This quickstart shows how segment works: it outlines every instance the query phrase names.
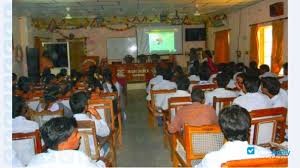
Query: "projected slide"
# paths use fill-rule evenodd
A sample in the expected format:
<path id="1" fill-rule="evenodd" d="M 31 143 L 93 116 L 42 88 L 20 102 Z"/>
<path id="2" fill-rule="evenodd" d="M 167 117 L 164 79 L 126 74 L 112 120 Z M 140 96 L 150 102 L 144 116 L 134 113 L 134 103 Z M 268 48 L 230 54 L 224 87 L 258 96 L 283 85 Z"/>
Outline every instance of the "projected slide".
<path id="1" fill-rule="evenodd" d="M 176 52 L 176 50 L 174 44 L 174 39 L 175 37 L 174 32 L 150 32 L 149 35 L 149 43 L 150 53 L 163 52 L 163 51 L 170 52 Z"/>

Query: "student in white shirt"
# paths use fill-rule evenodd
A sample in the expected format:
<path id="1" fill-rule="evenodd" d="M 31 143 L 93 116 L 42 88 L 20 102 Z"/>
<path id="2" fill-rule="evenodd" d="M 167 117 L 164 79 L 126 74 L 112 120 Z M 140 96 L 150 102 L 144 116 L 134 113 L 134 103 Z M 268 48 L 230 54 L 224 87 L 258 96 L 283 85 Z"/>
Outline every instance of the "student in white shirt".
<path id="1" fill-rule="evenodd" d="M 162 73 L 162 69 L 158 64 L 156 67 L 156 76 L 150 80 L 146 89 L 147 94 L 149 94 L 151 89 L 151 85 L 154 85 L 162 81 L 163 79 Z"/>
<path id="2" fill-rule="evenodd" d="M 283 64 L 282 68 L 283 66 L 283 69 L 284 77 L 280 79 L 279 78 L 280 83 L 282 83 L 286 81 L 288 81 L 288 63 L 284 63 L 286 64 Z"/>
<path id="3" fill-rule="evenodd" d="M 200 164 L 196 165 L 197 168 L 214 168 L 221 167 L 221 164 L 231 160 L 237 160 L 254 158 L 271 157 L 273 153 L 268 149 L 263 148 L 255 145 L 249 145 L 247 141 L 249 136 L 249 129 L 251 125 L 251 118 L 247 110 L 243 108 L 235 105 L 229 107 L 225 107 L 219 114 L 219 124 L 224 135 L 227 141 L 218 151 L 211 152 L 205 155 L 205 156 Z"/>
<path id="4" fill-rule="evenodd" d="M 177 88 L 176 93 L 171 94 L 166 96 L 164 100 L 163 99 L 162 108 L 163 110 L 167 110 L 168 108 L 168 99 L 172 97 L 189 97 L 192 95 L 188 92 L 188 88 L 190 84 L 190 82 L 188 78 L 184 76 L 181 76 L 177 78 L 176 81 Z"/>
<path id="5" fill-rule="evenodd" d="M 194 81 L 200 81 L 200 78 L 196 69 L 194 68 L 196 67 L 192 67 L 190 71 L 190 76 L 188 78 L 191 82 Z"/>
<path id="6" fill-rule="evenodd" d="M 80 136 L 77 129 L 77 124 L 75 118 L 59 117 L 57 118 L 53 118 L 44 124 L 40 129 L 42 138 L 44 140 L 45 144 L 48 149 L 46 153 L 42 153 L 35 156 L 30 162 L 28 166 L 29 167 L 45 168 L 56 167 L 69 168 L 74 167 L 78 168 L 89 167 L 105 167 L 105 164 L 101 160 L 96 163 L 92 162 L 89 157 L 82 152 L 77 150 L 79 148 L 80 140 Z"/>
<path id="7" fill-rule="evenodd" d="M 219 98 L 233 97 L 237 97 L 238 95 L 238 93 L 237 92 L 225 89 L 230 79 L 230 76 L 225 73 L 218 73 L 216 79 L 216 83 L 218 87 L 218 88 L 214 89 L 216 90 L 206 92 L 205 95 L 205 104 L 213 106 L 213 97 L 215 96 Z"/>
<path id="8" fill-rule="evenodd" d="M 153 86 L 152 90 L 159 90 L 172 89 L 176 89 L 177 87 L 176 83 L 171 81 L 173 75 L 170 69 L 168 70 L 164 69 L 162 73 L 163 73 L 163 79 L 162 81 L 158 83 Z M 156 98 L 156 102 L 155 103 L 157 107 L 161 109 L 162 108 L 163 100 L 166 98 L 167 94 L 158 94 L 160 95 L 156 95 L 155 100 Z M 151 100 L 151 98 L 150 93 L 147 97 L 147 100 Z"/>
<path id="9" fill-rule="evenodd" d="M 242 89 L 244 93 L 245 91 L 245 95 L 243 95 L 234 99 L 233 104 L 239 105 L 240 106 L 246 109 L 250 112 L 253 110 L 271 108 L 272 106 L 270 99 L 265 95 L 259 92 L 260 83 L 260 79 L 256 77 L 248 75 L 247 74 L 243 82 L 243 87 Z"/>
<path id="10" fill-rule="evenodd" d="M 266 77 L 277 77 L 277 75 L 271 72 L 270 71 L 270 67 L 266 64 L 262 64 L 261 66 L 260 64 L 259 70 L 260 74 L 259 78 Z"/>
<path id="11" fill-rule="evenodd" d="M 24 100 L 21 97 L 15 96 L 13 98 L 13 111 L 12 115 L 13 119 L 12 120 L 12 133 L 28 133 L 36 131 L 39 127 L 38 123 L 28 120 L 23 116 L 21 115 L 24 115 L 25 104 Z M 27 165 L 28 163 L 34 155 L 35 153 L 34 149 L 32 148 L 34 145 L 32 140 L 28 139 L 29 140 L 16 140 L 12 142 L 12 147 L 15 154 L 16 164 L 18 161 L 16 160 L 19 160 L 22 164 Z"/>
<path id="12" fill-rule="evenodd" d="M 286 91 L 280 88 L 280 83 L 277 78 L 269 77 L 265 77 L 261 79 L 262 83 L 261 87 L 262 93 L 263 93 L 269 97 L 271 101 L 272 105 L 272 107 L 283 107 L 287 108 L 288 106 L 288 99 Z"/>

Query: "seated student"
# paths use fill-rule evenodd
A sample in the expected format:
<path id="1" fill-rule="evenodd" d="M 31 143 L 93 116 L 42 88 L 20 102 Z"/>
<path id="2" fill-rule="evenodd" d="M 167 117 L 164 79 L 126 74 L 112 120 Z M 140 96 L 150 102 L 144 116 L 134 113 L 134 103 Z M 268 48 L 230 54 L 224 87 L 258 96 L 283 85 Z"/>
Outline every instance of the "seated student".
<path id="1" fill-rule="evenodd" d="M 162 81 L 158 83 L 153 86 L 152 90 L 158 90 L 173 89 L 177 89 L 177 87 L 176 83 L 171 81 L 173 73 L 169 70 L 163 70 L 163 79 Z M 159 94 L 161 95 L 156 95 L 156 103 L 155 101 L 156 106 L 160 109 L 162 108 L 163 101 L 166 97 L 166 95 L 164 94 Z M 149 93 L 146 100 L 151 100 L 151 97 Z"/>
<path id="2" fill-rule="evenodd" d="M 235 83 L 236 89 L 240 92 L 237 94 L 241 95 L 245 95 L 245 92 L 243 90 L 243 84 L 244 80 L 246 77 L 246 73 L 243 73 L 241 72 L 237 74 L 235 78 Z"/>
<path id="3" fill-rule="evenodd" d="M 96 134 L 99 136 L 104 137 L 109 135 L 110 131 L 105 120 L 100 117 L 99 113 L 98 113 L 94 111 L 88 111 L 92 113 L 92 117 L 90 118 L 86 113 L 88 109 L 87 110 L 88 95 L 84 92 L 77 92 L 72 95 L 70 99 L 70 106 L 72 111 L 74 115 L 74 117 L 77 121 L 82 120 L 91 120 L 95 122 L 96 130 Z"/>
<path id="4" fill-rule="evenodd" d="M 258 77 L 259 75 L 259 69 L 256 67 L 258 66 L 256 62 L 255 61 L 251 61 L 249 64 L 249 67 L 246 71 L 246 73 L 252 76 Z"/>
<path id="5" fill-rule="evenodd" d="M 234 99 L 233 104 L 239 105 L 240 106 L 246 109 L 250 112 L 253 110 L 271 108 L 272 106 L 270 99 L 265 95 L 259 92 L 260 82 L 259 78 L 252 76 L 246 75 L 246 78 L 244 79 L 242 91 L 245 92 L 245 95 L 243 95 Z"/>
<path id="6" fill-rule="evenodd" d="M 156 76 L 150 80 L 146 89 L 146 91 L 149 95 L 151 89 L 151 85 L 154 85 L 162 81 L 163 79 L 162 73 L 163 69 L 158 65 L 156 67 Z"/>
<path id="7" fill-rule="evenodd" d="M 261 65 L 260 66 L 259 70 L 260 74 L 259 78 L 266 77 L 275 77 L 276 79 L 277 75 L 271 72 L 270 73 L 270 68 L 267 64 L 263 64 Z"/>
<path id="8" fill-rule="evenodd" d="M 168 99 L 172 97 L 190 97 L 191 95 L 188 91 L 188 90 L 190 83 L 189 79 L 188 78 L 184 76 L 181 76 L 177 78 L 176 81 L 177 88 L 176 93 L 171 94 L 166 96 L 162 103 L 162 108 L 163 110 L 167 110 L 168 108 Z"/>
<path id="9" fill-rule="evenodd" d="M 38 129 L 39 129 L 39 125 L 36 122 L 28 120 L 24 117 L 25 107 L 25 102 L 21 97 L 17 96 L 13 96 L 12 123 L 12 133 L 28 133 L 33 132 Z M 17 140 L 12 142 L 13 153 L 14 151 L 15 153 L 15 158 L 20 160 L 22 164 L 27 165 L 32 157 L 32 154 L 34 154 L 34 152 L 32 148 L 33 144 L 32 140 Z M 14 164 L 15 160 L 12 160 Z M 18 160 L 16 160 L 16 162 L 18 162 Z"/>
<path id="10" fill-rule="evenodd" d="M 215 96 L 220 98 L 233 97 L 237 97 L 238 95 L 238 93 L 234 91 L 228 90 L 225 89 L 230 80 L 230 76 L 224 73 L 218 73 L 216 79 L 216 83 L 218 87 L 218 88 L 214 89 L 216 90 L 206 92 L 205 95 L 205 104 L 212 105 L 213 105 L 213 97 Z"/>
<path id="11" fill-rule="evenodd" d="M 31 98 L 33 96 L 33 92 L 32 92 L 30 79 L 26 77 L 22 76 L 21 76 L 18 81 L 18 87 L 16 91 L 15 90 L 15 94 L 18 96 L 21 96 L 22 98 L 27 99 Z"/>
<path id="12" fill-rule="evenodd" d="M 177 67 L 176 65 L 173 71 L 173 76 L 172 81 L 176 81 L 176 79 L 182 76 L 186 76 L 185 75 L 181 66 L 177 65 Z"/>
<path id="13" fill-rule="evenodd" d="M 42 139 L 44 140 L 45 144 L 48 149 L 46 153 L 42 153 L 34 156 L 28 165 L 28 167 L 44 168 L 57 167 L 62 168 L 60 167 L 69 168 L 74 167 L 78 168 L 91 167 L 95 168 L 98 167 L 105 167 L 105 163 L 100 160 L 95 163 L 84 153 L 78 150 L 80 142 L 80 136 L 77 129 L 77 124 L 75 118 L 59 117 L 58 118 L 54 118 L 45 123 L 40 129 Z"/>
<path id="14" fill-rule="evenodd" d="M 193 90 L 192 94 L 191 92 L 192 103 L 193 104 L 184 106 L 178 110 L 174 119 L 171 123 L 167 123 L 168 127 L 168 131 L 171 133 L 174 133 L 182 130 L 184 124 L 194 125 L 198 126 L 217 123 L 217 118 L 216 113 L 212 106 L 206 105 L 204 104 L 205 100 L 204 92 L 200 90 Z"/>
<path id="15" fill-rule="evenodd" d="M 46 78 L 48 78 L 49 75 L 50 77 L 51 71 L 49 68 L 45 68 L 42 73 L 40 80 L 43 84 L 44 82 L 45 84 Z"/>
<path id="16" fill-rule="evenodd" d="M 212 152 L 206 154 L 202 161 L 199 165 L 196 165 L 196 168 L 203 168 L 208 167 L 206 168 L 214 167 L 212 168 L 221 167 L 221 164 L 231 160 L 237 160 L 255 158 L 269 157 L 272 156 L 272 152 L 268 149 L 254 145 L 249 145 L 247 140 L 249 136 L 249 129 L 251 125 L 251 118 L 247 110 L 243 108 L 235 105 L 228 107 L 224 108 L 220 113 L 218 119 L 219 124 L 224 135 L 227 141 L 221 148 L 220 150 Z M 254 152 L 249 154 L 248 150 L 248 146 L 249 147 L 253 148 Z"/>
<path id="17" fill-rule="evenodd" d="M 262 85 L 261 89 L 263 93 L 269 97 L 271 99 L 272 107 L 283 107 L 287 108 L 288 106 L 288 99 L 286 91 L 280 88 L 280 83 L 277 78 L 269 77 L 265 77 L 261 79 Z"/>
<path id="18" fill-rule="evenodd" d="M 284 63 L 286 64 L 283 64 L 282 68 L 283 66 L 283 69 L 284 77 L 280 79 L 279 80 L 280 83 L 282 83 L 286 81 L 288 81 L 288 63 Z"/>
<path id="19" fill-rule="evenodd" d="M 64 109 L 64 116 L 68 117 L 72 117 L 73 115 L 72 111 L 67 107 L 60 102 L 58 100 L 58 96 L 61 94 L 60 87 L 56 86 L 51 86 L 45 90 L 43 101 L 40 102 L 37 107 L 36 111 L 40 112 L 44 110 L 48 110 L 52 112 L 54 112 L 61 109 Z"/>
<path id="20" fill-rule="evenodd" d="M 200 78 L 197 71 L 195 67 L 191 67 L 190 72 L 190 76 L 188 78 L 191 82 L 194 81 L 200 81 Z"/>

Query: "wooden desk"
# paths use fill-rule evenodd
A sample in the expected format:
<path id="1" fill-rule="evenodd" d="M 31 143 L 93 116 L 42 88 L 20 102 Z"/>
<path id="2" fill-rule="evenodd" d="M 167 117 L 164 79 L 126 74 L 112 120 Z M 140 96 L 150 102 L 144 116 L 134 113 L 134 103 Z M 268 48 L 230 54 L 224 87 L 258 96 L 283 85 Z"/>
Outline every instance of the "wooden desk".
<path id="1" fill-rule="evenodd" d="M 112 64 L 108 66 L 111 68 L 113 74 L 119 76 L 121 75 L 119 74 L 124 74 L 125 78 L 127 82 L 146 82 L 152 78 L 153 76 L 153 72 L 156 65 L 156 64 L 151 63 L 139 64 L 136 63 L 132 64 Z"/>

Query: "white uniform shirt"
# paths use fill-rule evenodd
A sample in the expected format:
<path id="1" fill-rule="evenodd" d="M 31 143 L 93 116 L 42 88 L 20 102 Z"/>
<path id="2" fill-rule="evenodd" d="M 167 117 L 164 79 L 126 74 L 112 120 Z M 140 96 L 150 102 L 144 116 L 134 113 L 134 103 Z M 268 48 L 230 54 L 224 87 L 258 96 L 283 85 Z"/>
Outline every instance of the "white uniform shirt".
<path id="1" fill-rule="evenodd" d="M 109 135 L 110 131 L 108 126 L 105 120 L 103 119 L 98 120 L 92 116 L 92 118 L 91 118 L 86 114 L 83 113 L 79 114 L 75 114 L 74 117 L 76 120 L 76 121 L 89 120 L 93 121 L 95 122 L 96 130 L 96 134 L 99 136 L 104 137 Z"/>
<path id="2" fill-rule="evenodd" d="M 21 164 L 27 165 L 28 163 L 32 158 L 35 154 L 34 147 L 34 141 L 31 139 L 26 139 L 24 140 L 16 140 L 12 142 L 12 147 L 13 149 L 16 153 L 16 158 L 17 158 L 23 163 Z M 33 132 L 38 129 L 39 129 L 39 125 L 36 122 L 28 120 L 24 117 L 22 116 L 18 116 L 12 120 L 12 133 L 28 133 Z"/>
<path id="3" fill-rule="evenodd" d="M 284 77 L 280 79 L 279 80 L 280 83 L 282 83 L 286 81 L 288 81 L 288 76 L 286 75 L 284 75 Z"/>
<path id="4" fill-rule="evenodd" d="M 121 95 L 122 87 L 119 83 L 120 82 L 118 82 L 114 83 L 114 84 L 117 90 L 118 94 L 119 97 Z M 109 93 L 112 93 L 113 92 L 112 85 L 110 83 L 106 82 L 107 87 L 109 91 Z M 108 93 L 107 92 L 104 88 L 104 93 Z"/>
<path id="5" fill-rule="evenodd" d="M 58 103 L 53 103 L 49 108 L 48 106 L 48 110 L 52 112 L 54 112 L 58 110 L 59 110 L 59 106 Z M 39 104 L 37 108 L 37 111 L 40 112 L 44 110 L 45 109 L 43 109 L 41 104 Z"/>
<path id="6" fill-rule="evenodd" d="M 253 145 L 249 145 L 247 141 L 228 141 L 222 146 L 220 150 L 208 153 L 203 159 L 201 163 L 195 166 L 197 168 L 214 168 L 221 167 L 221 164 L 231 160 L 237 160 L 255 158 L 269 157 L 272 156 L 272 152 L 268 149 Z M 254 150 L 254 154 L 250 153 Z"/>
<path id="7" fill-rule="evenodd" d="M 279 93 L 273 97 L 271 99 L 272 107 L 283 107 L 288 108 L 288 96 L 287 92 L 283 89 L 280 89 Z"/>
<path id="8" fill-rule="evenodd" d="M 234 98 L 233 104 L 238 105 L 246 109 L 247 109 L 248 112 L 250 112 L 253 110 L 263 109 L 270 108 L 272 107 L 271 100 L 265 95 L 261 93 L 257 92 L 253 93 L 246 93 L 245 95 L 238 97 L 235 100 Z"/>
<path id="9" fill-rule="evenodd" d="M 153 86 L 152 90 L 159 90 L 172 89 L 176 89 L 177 87 L 176 83 L 166 80 L 164 80 L 160 82 Z M 156 95 L 155 100 L 156 98 L 156 102 L 155 103 L 157 107 L 162 107 L 163 100 L 165 99 L 168 94 L 158 94 L 160 95 Z M 146 99 L 149 100 L 151 100 L 151 98 L 150 94 L 148 94 Z"/>
<path id="10" fill-rule="evenodd" d="M 165 110 L 169 109 L 168 108 L 168 99 L 172 97 L 189 97 L 192 95 L 188 92 L 183 90 L 177 90 L 176 93 L 167 95 L 163 101 L 162 105 L 162 109 Z"/>
<path id="11" fill-rule="evenodd" d="M 191 81 L 200 81 L 200 77 L 196 75 L 192 75 L 187 78 Z"/>
<path id="12" fill-rule="evenodd" d="M 227 90 L 224 88 L 218 88 L 212 91 L 209 91 L 205 92 L 205 104 L 210 105 L 212 106 L 213 104 L 213 97 L 215 96 L 219 98 L 233 97 L 237 97 L 238 96 L 238 92 L 233 91 L 229 90 Z"/>
<path id="13" fill-rule="evenodd" d="M 235 81 L 234 79 L 231 79 L 227 85 L 226 87 L 232 89 L 236 88 Z"/>
<path id="14" fill-rule="evenodd" d="M 153 78 L 150 80 L 148 85 L 146 89 L 146 91 L 149 95 L 151 89 L 151 85 L 154 85 L 162 81 L 163 81 L 163 76 L 161 75 L 157 75 L 157 76 Z"/>
<path id="15" fill-rule="evenodd" d="M 259 78 L 266 77 L 273 77 L 277 78 L 277 75 L 271 72 L 265 72 L 265 73 L 259 76 Z"/>
<path id="16" fill-rule="evenodd" d="M 47 153 L 42 153 L 35 156 L 30 162 L 28 166 L 28 167 L 45 168 L 90 168 L 105 167 L 105 164 L 101 160 L 95 163 L 84 153 L 80 151 L 74 150 L 67 150 L 57 151 L 48 149 Z"/>

